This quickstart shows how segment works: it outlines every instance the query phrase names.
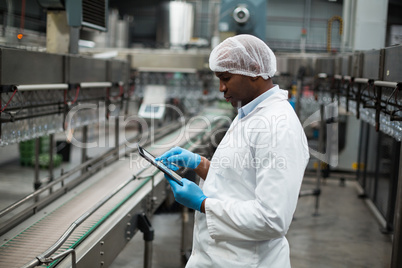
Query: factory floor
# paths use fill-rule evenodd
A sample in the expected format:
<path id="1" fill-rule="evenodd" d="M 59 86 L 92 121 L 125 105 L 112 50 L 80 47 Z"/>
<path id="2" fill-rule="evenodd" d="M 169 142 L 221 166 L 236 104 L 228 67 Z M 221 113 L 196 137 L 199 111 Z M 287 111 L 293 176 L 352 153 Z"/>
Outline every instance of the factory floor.
<path id="1" fill-rule="evenodd" d="M 364 200 L 358 198 L 356 181 L 348 180 L 342 185 L 338 179 L 326 179 L 322 187 L 322 193 L 319 199 L 319 215 L 314 215 L 316 198 L 312 196 L 301 197 L 291 226 L 287 236 L 291 251 L 291 263 L 293 268 L 390 268 L 392 246 L 391 236 L 380 233 L 380 225 Z M 152 268 L 172 268 L 182 267 L 181 248 L 181 212 L 168 213 L 164 212 L 153 216 L 152 223 L 155 230 L 155 238 L 153 244 L 153 257 Z M 111 268 L 122 268 L 143 267 L 144 244 L 141 233 L 138 233 L 117 258 Z M 305 177 L 303 185 L 304 190 L 313 189 L 316 179 Z M 191 248 L 191 242 L 187 241 L 185 249 Z M 191 235 L 191 231 L 187 235 Z"/>
<path id="2" fill-rule="evenodd" d="M 358 190 L 357 183 L 351 178 L 347 179 L 344 185 L 336 178 L 329 178 L 322 182 L 322 191 L 319 201 L 319 215 L 314 215 L 316 198 L 312 196 L 305 196 L 300 198 L 293 222 L 287 235 L 290 244 L 292 268 L 337 268 L 341 267 L 364 268 L 385 268 L 390 267 L 392 245 L 391 236 L 380 233 L 381 225 L 365 200 L 358 198 Z M 153 247 L 152 268 L 182 267 L 181 248 L 181 232 L 182 226 L 180 208 L 172 211 L 159 211 L 151 219 L 155 232 Z M 12 145 L 0 149 L 0 209 L 5 207 L 32 191 L 34 172 L 33 167 L 20 167 L 18 159 L 18 146 Z M 137 233 L 130 242 L 115 260 L 111 268 L 122 268 L 143 267 L 144 244 L 141 233 Z M 67 170 L 70 166 L 80 162 L 80 150 L 72 148 L 72 162 L 64 164 L 55 170 L 55 174 L 59 173 L 61 168 Z M 302 185 L 303 190 L 314 189 L 316 180 L 314 176 L 306 176 Z M 187 237 L 185 247 L 187 252 L 191 251 L 192 215 L 190 212 L 190 222 L 186 233 Z M 47 171 L 41 169 L 40 178 L 47 176 Z M 96 153 L 95 151 L 88 151 L 89 156 Z"/>

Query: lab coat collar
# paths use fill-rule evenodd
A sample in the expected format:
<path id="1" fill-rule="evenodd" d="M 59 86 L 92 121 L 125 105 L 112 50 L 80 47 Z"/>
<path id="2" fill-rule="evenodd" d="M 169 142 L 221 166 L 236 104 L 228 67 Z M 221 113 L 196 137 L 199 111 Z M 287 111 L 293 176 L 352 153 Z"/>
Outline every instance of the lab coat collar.
<path id="1" fill-rule="evenodd" d="M 274 93 L 267 98 L 261 102 L 246 116 L 240 119 L 239 120 L 239 116 L 236 116 L 235 121 L 241 120 L 249 118 L 249 117 L 260 109 L 268 106 L 271 105 L 276 102 L 286 100 L 288 99 L 288 92 L 285 90 L 280 89 L 278 85 L 274 85 L 276 86 L 271 89 L 269 89 L 274 91 Z"/>
<path id="2" fill-rule="evenodd" d="M 273 94 L 269 97 L 263 101 L 258 105 L 257 105 L 256 109 L 268 106 L 269 105 L 276 102 L 286 100 L 288 99 L 288 91 L 280 89 L 278 85 L 276 85 L 273 89 L 277 87 L 280 90 L 275 90 L 274 94 Z"/>
<path id="3" fill-rule="evenodd" d="M 275 85 L 275 86 L 265 92 L 247 104 L 243 106 L 238 109 L 239 119 L 241 119 L 246 116 L 258 106 L 258 104 L 259 104 L 272 95 L 277 91 L 281 90 L 280 89 L 278 85 Z"/>
<path id="4" fill-rule="evenodd" d="M 281 90 L 277 84 L 274 88 L 278 87 L 279 90 L 275 90 L 274 94 L 273 94 L 261 102 L 246 116 L 240 119 L 238 114 L 233 121 L 228 130 L 229 133 L 238 123 L 246 120 L 252 116 L 255 113 L 261 109 L 270 105 L 271 105 L 276 102 L 283 101 L 288 99 L 288 91 L 282 89 Z"/>

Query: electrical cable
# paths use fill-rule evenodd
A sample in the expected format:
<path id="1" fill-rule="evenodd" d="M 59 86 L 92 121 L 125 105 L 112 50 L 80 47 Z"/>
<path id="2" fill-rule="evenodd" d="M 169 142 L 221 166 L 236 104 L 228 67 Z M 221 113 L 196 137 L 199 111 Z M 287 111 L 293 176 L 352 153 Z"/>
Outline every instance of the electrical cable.
<path id="1" fill-rule="evenodd" d="M 115 96 L 111 97 L 110 94 L 110 87 L 107 87 L 107 97 L 110 101 L 111 99 L 115 100 L 121 97 L 121 95 L 122 97 L 124 93 L 124 89 L 122 85 L 119 85 L 119 94 Z"/>
<path id="2" fill-rule="evenodd" d="M 17 91 L 17 89 L 15 89 L 12 95 L 6 104 L 3 109 L 1 109 L 0 113 L 2 113 L 7 107 L 13 98 Z"/>
<path id="3" fill-rule="evenodd" d="M 80 86 L 77 86 L 76 91 L 75 97 L 73 101 L 72 100 L 70 105 L 74 104 L 76 101 L 77 101 L 80 89 Z M 65 90 L 64 93 L 64 104 L 67 104 L 66 97 L 67 99 L 67 90 Z"/>
<path id="4" fill-rule="evenodd" d="M 24 28 L 25 16 L 25 11 L 26 1 L 24 0 L 22 0 L 21 7 L 21 13 L 20 28 L 20 32 L 17 36 L 17 37 L 20 41 L 23 37 Z"/>

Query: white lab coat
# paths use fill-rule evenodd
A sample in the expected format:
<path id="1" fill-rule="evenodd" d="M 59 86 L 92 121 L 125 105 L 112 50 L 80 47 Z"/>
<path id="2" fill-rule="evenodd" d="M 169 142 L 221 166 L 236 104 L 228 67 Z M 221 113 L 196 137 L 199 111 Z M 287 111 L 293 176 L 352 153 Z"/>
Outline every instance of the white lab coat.
<path id="1" fill-rule="evenodd" d="M 232 268 L 239 267 L 243 268 L 256 267 L 285 268 L 290 267 L 289 244 L 285 237 L 295 211 L 303 176 L 309 157 L 307 141 L 302 127 L 293 109 L 287 100 L 288 96 L 287 91 L 280 90 L 261 102 L 250 114 L 240 120 L 236 117 L 214 154 L 206 180 L 199 182 L 207 198 L 205 205 L 206 214 L 196 211 L 192 254 L 186 267 L 217 267 Z"/>

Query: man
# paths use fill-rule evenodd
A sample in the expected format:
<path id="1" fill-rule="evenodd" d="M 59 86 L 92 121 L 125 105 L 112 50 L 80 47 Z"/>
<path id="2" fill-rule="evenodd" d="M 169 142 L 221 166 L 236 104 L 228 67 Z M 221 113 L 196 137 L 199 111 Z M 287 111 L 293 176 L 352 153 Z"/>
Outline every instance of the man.
<path id="1" fill-rule="evenodd" d="M 186 267 L 271 267 L 285 268 L 290 267 L 289 244 L 285 237 L 295 211 L 303 176 L 309 157 L 307 142 L 303 129 L 293 109 L 287 100 L 289 94 L 272 83 L 272 78 L 276 71 L 276 58 L 270 48 L 261 40 L 251 35 L 240 35 L 226 39 L 211 52 L 209 61 L 211 69 L 220 80 L 220 90 L 226 100 L 238 109 L 238 115 L 234 120 L 210 161 L 203 157 L 178 147 L 172 149 L 158 158 L 173 169 L 178 169 L 172 164 L 193 168 L 201 178 L 199 186 L 187 179 L 183 179 L 183 187 L 168 178 L 177 201 L 182 204 L 196 210 L 194 232 L 193 251 Z"/>

